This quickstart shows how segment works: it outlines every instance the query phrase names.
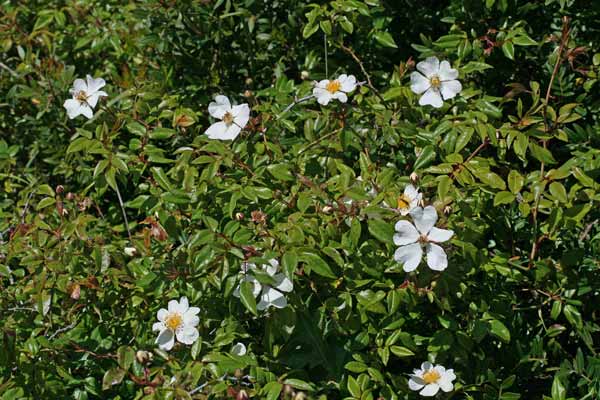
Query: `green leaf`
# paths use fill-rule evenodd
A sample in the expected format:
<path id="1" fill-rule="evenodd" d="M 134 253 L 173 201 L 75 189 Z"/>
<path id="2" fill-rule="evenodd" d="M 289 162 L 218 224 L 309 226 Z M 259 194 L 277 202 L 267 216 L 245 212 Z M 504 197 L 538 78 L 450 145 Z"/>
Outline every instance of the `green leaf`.
<path id="1" fill-rule="evenodd" d="M 282 383 L 292 386 L 293 388 L 305 391 L 314 391 L 315 389 L 313 385 L 303 380 L 292 378 L 288 378 Z"/>
<path id="2" fill-rule="evenodd" d="M 244 306 L 254 315 L 258 315 L 256 305 L 256 300 L 253 294 L 253 283 L 246 281 L 240 282 L 240 298 Z"/>
<path id="3" fill-rule="evenodd" d="M 578 329 L 582 329 L 583 325 L 581 314 L 575 306 L 568 304 L 563 308 L 563 313 L 571 325 L 572 325 Z"/>
<path id="4" fill-rule="evenodd" d="M 300 256 L 301 261 L 307 264 L 310 270 L 322 276 L 333 279 L 336 279 L 337 277 L 329 266 L 321 257 L 316 254 L 309 252 L 303 252 Z"/>
<path id="5" fill-rule="evenodd" d="M 557 373 L 554 377 L 551 390 L 552 400 L 566 400 L 566 390 Z"/>
<path id="6" fill-rule="evenodd" d="M 127 346 L 120 346 L 117 351 L 117 360 L 119 365 L 123 370 L 127 371 L 132 364 L 134 360 L 135 356 L 135 352 L 131 347 Z"/>
<path id="7" fill-rule="evenodd" d="M 419 170 L 427 167 L 434 161 L 436 157 L 436 153 L 433 145 L 426 145 L 422 150 L 418 157 L 413 166 L 414 170 Z"/>
<path id="8" fill-rule="evenodd" d="M 507 191 L 501 191 L 495 194 L 493 205 L 496 206 L 504 204 L 508 204 L 513 203 L 515 199 L 515 195 Z"/>
<path id="9" fill-rule="evenodd" d="M 514 46 L 512 42 L 510 41 L 506 41 L 502 46 L 502 50 L 505 56 L 510 59 L 513 60 L 514 60 Z"/>
<path id="10" fill-rule="evenodd" d="M 400 358 L 414 356 L 414 352 L 413 352 L 409 349 L 405 347 L 396 345 L 390 346 L 390 348 L 392 353 L 398 357 L 402 357 Z"/>
<path id="11" fill-rule="evenodd" d="M 393 243 L 394 226 L 382 220 L 376 219 L 368 219 L 368 230 L 375 238 L 384 243 Z"/>
<path id="12" fill-rule="evenodd" d="M 159 127 L 160 128 L 156 128 L 151 132 L 150 137 L 151 139 L 162 140 L 167 139 L 173 136 L 176 132 L 174 129 L 165 128 Z"/>
<path id="13" fill-rule="evenodd" d="M 508 185 L 509 189 L 513 194 L 517 194 L 521 189 L 522 188 L 524 183 L 524 179 L 521 174 L 514 170 L 509 171 L 508 180 Z"/>
<path id="14" fill-rule="evenodd" d="M 379 32 L 375 32 L 374 36 L 377 42 L 382 45 L 386 47 L 397 48 L 397 46 L 391 34 L 387 32 L 377 31 Z"/>
<path id="15" fill-rule="evenodd" d="M 113 386 L 120 384 L 125 376 L 125 371 L 119 368 L 111 368 L 104 373 L 102 384 L 102 390 L 109 390 Z"/>
<path id="16" fill-rule="evenodd" d="M 552 182 L 549 186 L 549 188 L 550 194 L 563 203 L 567 203 L 568 202 L 568 198 L 566 190 L 564 186 L 559 182 Z"/>
<path id="17" fill-rule="evenodd" d="M 497 320 L 493 320 L 491 321 L 490 322 L 490 333 L 501 340 L 506 343 L 509 343 L 511 338 L 510 332 L 508 329 L 501 321 Z"/>
<path id="18" fill-rule="evenodd" d="M 464 66 L 460 69 L 463 74 L 468 74 L 474 72 L 478 72 L 483 71 L 487 69 L 493 68 L 492 66 L 486 63 L 482 62 L 471 61 Z"/>

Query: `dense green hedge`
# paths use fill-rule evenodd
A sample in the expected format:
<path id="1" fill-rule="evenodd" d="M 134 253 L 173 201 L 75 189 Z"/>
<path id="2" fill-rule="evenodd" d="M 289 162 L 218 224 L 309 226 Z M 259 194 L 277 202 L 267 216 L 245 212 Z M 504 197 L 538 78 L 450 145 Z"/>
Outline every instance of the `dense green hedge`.
<path id="1" fill-rule="evenodd" d="M 423 0 L 345 0 L 309 2 L 304 0 L 2 1 L 0 10 L 0 399 L 397 399 L 417 399 L 419 383 L 449 378 L 437 396 L 442 399 L 596 399 L 600 397 L 599 315 L 600 265 L 600 97 L 597 79 L 600 68 L 600 2 L 579 0 Z M 419 104 L 420 94 L 413 93 L 417 63 L 434 56 L 456 68 L 462 89 L 439 108 Z M 446 270 L 429 254 L 412 273 L 400 247 L 425 238 L 405 238 L 433 214 L 439 215 L 436 227 L 454 232 L 439 248 L 449 256 Z M 250 119 L 234 141 L 209 139 L 204 131 L 225 115 L 207 112 L 216 95 L 226 95 L 234 105 L 249 104 Z M 86 101 L 74 79 L 89 76 L 107 81 L 92 118 L 68 118 L 65 100 Z M 345 103 L 334 99 L 325 106 L 311 97 L 316 81 L 335 78 L 350 73 L 359 81 Z M 409 183 L 418 188 L 425 211 L 399 212 Z M 257 280 L 272 297 L 271 307 L 260 301 Z M 188 329 L 173 339 L 169 326 Z M 454 371 L 430 370 L 427 361 Z M 430 240 L 441 233 L 426 228 Z"/>

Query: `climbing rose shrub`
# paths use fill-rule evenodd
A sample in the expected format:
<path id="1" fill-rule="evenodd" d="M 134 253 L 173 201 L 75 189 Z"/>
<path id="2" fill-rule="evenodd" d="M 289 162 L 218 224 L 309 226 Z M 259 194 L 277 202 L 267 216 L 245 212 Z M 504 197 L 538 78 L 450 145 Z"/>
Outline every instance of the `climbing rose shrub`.
<path id="1" fill-rule="evenodd" d="M 600 125 L 598 8 L 584 0 L 388 1 L 381 0 L 289 1 L 222 0 L 4 2 L 0 2 L 0 348 L 0 399 L 413 399 L 436 396 L 440 399 L 597 399 L 600 395 L 599 316 Z"/>

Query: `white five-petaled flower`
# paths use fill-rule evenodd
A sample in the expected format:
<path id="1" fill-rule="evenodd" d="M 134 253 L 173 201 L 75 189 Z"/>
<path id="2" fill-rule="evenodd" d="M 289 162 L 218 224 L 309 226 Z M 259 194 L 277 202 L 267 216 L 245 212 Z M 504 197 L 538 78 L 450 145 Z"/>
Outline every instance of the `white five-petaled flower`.
<path id="1" fill-rule="evenodd" d="M 168 305 L 168 309 L 160 309 L 157 314 L 158 322 L 153 325 L 152 330 L 160 332 L 155 342 L 159 344 L 159 348 L 167 351 L 172 349 L 175 343 L 175 339 L 181 343 L 189 345 L 193 344 L 199 337 L 199 333 L 196 327 L 199 323 L 199 318 L 197 315 L 200 310 L 198 307 L 189 307 L 189 305 L 187 297 L 181 297 L 180 301 L 174 300 L 169 301 Z"/>
<path id="2" fill-rule="evenodd" d="M 425 397 L 431 397 L 436 395 L 441 388 L 443 392 L 448 392 L 452 391 L 454 386 L 452 381 L 456 379 L 453 369 L 446 370 L 442 365 L 434 365 L 429 362 L 423 362 L 420 369 L 414 369 L 410 377 L 408 384 L 410 389 L 414 391 L 420 391 L 419 394 Z"/>
<path id="3" fill-rule="evenodd" d="M 436 209 L 432 206 L 428 206 L 424 208 L 417 207 L 410 212 L 415 225 L 405 220 L 398 221 L 395 226 L 396 232 L 393 237 L 394 244 L 400 247 L 395 251 L 394 258 L 396 261 L 402 263 L 404 271 L 409 272 L 413 271 L 417 268 L 421 261 L 423 254 L 422 246 L 425 246 L 427 255 L 427 264 L 432 270 L 441 271 L 447 269 L 447 256 L 443 249 L 437 243 L 448 241 L 455 233 L 451 230 L 439 229 L 434 226 L 438 218 Z"/>
<path id="4" fill-rule="evenodd" d="M 397 208 L 403 216 L 407 214 L 418 206 L 422 198 L 422 194 L 417 191 L 419 190 L 410 184 L 405 187 L 404 193 L 398 197 L 397 202 Z"/>
<path id="5" fill-rule="evenodd" d="M 341 74 L 336 80 L 322 80 L 317 83 L 313 89 L 313 94 L 316 98 L 318 103 L 326 106 L 332 99 L 336 99 L 343 103 L 347 102 L 347 94 L 355 90 L 357 85 L 356 78 L 352 75 Z"/>
<path id="6" fill-rule="evenodd" d="M 68 99 L 64 102 L 64 106 L 70 119 L 75 119 L 79 114 L 83 115 L 89 119 L 93 118 L 93 109 L 96 105 L 100 97 L 105 97 L 109 95 L 106 92 L 99 90 L 106 85 L 104 79 L 100 78 L 95 79 L 88 75 L 87 74 L 85 82 L 83 79 L 76 79 L 70 91 L 73 97 L 72 99 Z"/>
<path id="7" fill-rule="evenodd" d="M 232 106 L 227 96 L 217 95 L 214 102 L 210 102 L 208 109 L 211 116 L 222 121 L 212 124 L 205 132 L 207 136 L 211 139 L 228 140 L 232 140 L 236 138 L 249 121 L 250 111 L 248 104 L 243 104 Z"/>
<path id="8" fill-rule="evenodd" d="M 452 69 L 448 61 L 444 61 L 440 62 L 437 57 L 428 57 L 427 59 L 418 63 L 417 68 L 418 72 L 411 73 L 411 90 L 417 94 L 423 94 L 419 100 L 419 105 L 431 105 L 436 108 L 442 107 L 443 101 L 455 97 L 462 89 L 461 83 L 457 80 L 458 76 L 458 70 Z"/>
<path id="9" fill-rule="evenodd" d="M 257 310 L 264 310 L 272 306 L 276 308 L 285 308 L 287 305 L 287 300 L 283 292 L 291 292 L 293 288 L 293 283 L 285 274 L 278 272 L 279 268 L 279 263 L 276 259 L 271 259 L 268 264 L 261 265 L 260 269 L 265 272 L 274 280 L 274 285 L 269 285 L 261 283 L 250 273 L 259 268 L 254 263 L 246 263 L 242 264 L 242 268 L 243 276 L 242 281 L 249 282 L 252 284 L 252 290 L 254 298 L 260 296 L 260 300 L 257 306 Z M 240 298 L 240 286 L 238 285 L 233 294 L 236 297 Z"/>

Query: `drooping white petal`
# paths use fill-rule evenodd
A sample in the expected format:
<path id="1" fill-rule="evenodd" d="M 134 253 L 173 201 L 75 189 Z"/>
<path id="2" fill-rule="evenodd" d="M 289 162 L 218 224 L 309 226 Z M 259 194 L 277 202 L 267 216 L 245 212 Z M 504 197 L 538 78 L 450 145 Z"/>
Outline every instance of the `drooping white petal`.
<path id="1" fill-rule="evenodd" d="M 441 389 L 445 392 L 449 392 L 453 390 L 453 383 L 448 379 L 446 375 L 444 375 L 437 382 Z"/>
<path id="2" fill-rule="evenodd" d="M 189 307 L 189 303 L 187 297 L 183 296 L 182 296 L 176 308 L 176 312 L 181 315 L 183 316 L 187 311 Z"/>
<path id="3" fill-rule="evenodd" d="M 341 85 L 341 90 L 347 93 L 354 91 L 357 85 L 356 79 L 357 78 L 353 75 L 346 76 L 345 74 L 341 75 L 338 79 Z"/>
<path id="4" fill-rule="evenodd" d="M 313 90 L 313 94 L 316 98 L 318 103 L 322 105 L 326 105 L 331 101 L 332 97 L 331 93 L 327 90 L 323 88 L 317 87 L 316 86 Z"/>
<path id="5" fill-rule="evenodd" d="M 279 273 L 274 276 L 275 282 L 275 283 L 273 287 L 278 290 L 284 292 L 291 292 L 293 289 L 293 284 L 291 280 L 286 277 L 284 273 Z"/>
<path id="6" fill-rule="evenodd" d="M 83 79 L 75 79 L 74 84 L 73 82 L 73 87 L 70 91 L 70 92 L 73 96 L 82 91 L 87 93 L 88 91 L 88 87 L 86 83 Z"/>
<path id="7" fill-rule="evenodd" d="M 422 373 L 424 373 L 433 368 L 433 364 L 428 361 L 426 361 L 422 363 L 421 366 Z"/>
<path id="8" fill-rule="evenodd" d="M 432 227 L 427 236 L 428 240 L 434 242 L 441 243 L 449 240 L 454 234 L 455 233 L 451 230 L 440 229 L 436 227 Z"/>
<path id="9" fill-rule="evenodd" d="M 271 306 L 278 308 L 283 308 L 287 306 L 287 301 L 284 295 L 280 292 L 268 286 L 264 286 L 260 301 L 257 305 L 257 310 L 263 310 Z"/>
<path id="10" fill-rule="evenodd" d="M 327 86 L 330 82 L 330 80 L 326 79 L 318 82 L 315 86 L 317 88 L 326 89 Z"/>
<path id="11" fill-rule="evenodd" d="M 438 392 L 440 388 L 438 384 L 434 383 L 433 383 L 426 385 L 419 393 L 420 395 L 426 397 L 431 397 L 435 396 Z"/>
<path id="12" fill-rule="evenodd" d="M 246 281 L 251 283 L 252 285 L 252 293 L 255 298 L 259 295 L 262 289 L 262 287 L 261 283 L 252 276 L 248 274 L 243 276 L 242 281 L 242 282 Z M 234 296 L 239 298 L 240 296 L 240 286 L 239 286 L 234 290 L 233 294 Z"/>
<path id="13" fill-rule="evenodd" d="M 81 103 L 78 101 L 74 99 L 69 99 L 65 101 L 63 105 L 66 110 L 68 115 L 70 119 L 73 119 L 77 117 L 80 113 L 80 109 Z"/>
<path id="14" fill-rule="evenodd" d="M 404 190 L 404 195 L 411 199 L 414 199 L 418 197 L 419 195 L 419 193 L 417 189 L 411 184 L 410 184 L 406 186 Z"/>
<path id="15" fill-rule="evenodd" d="M 439 91 L 432 87 L 423 94 L 419 100 L 419 103 L 421 106 L 430 105 L 436 108 L 441 108 L 443 105 L 443 100 Z"/>
<path id="16" fill-rule="evenodd" d="M 89 95 L 86 99 L 87 104 L 92 108 L 94 108 L 96 105 L 98 101 L 99 97 L 97 93 L 96 93 Z"/>
<path id="17" fill-rule="evenodd" d="M 157 312 L 157 319 L 162 322 L 164 322 L 166 319 L 169 313 L 166 309 L 162 308 Z"/>
<path id="18" fill-rule="evenodd" d="M 90 106 L 85 103 L 81 103 L 83 104 L 80 104 L 79 113 L 90 119 L 93 117 L 93 111 L 90 107 Z"/>
<path id="19" fill-rule="evenodd" d="M 459 74 L 458 70 L 454 69 L 450 66 L 449 62 L 444 60 L 440 63 L 438 75 L 441 81 L 446 81 L 453 80 L 457 79 Z"/>
<path id="20" fill-rule="evenodd" d="M 195 327 L 187 326 L 182 329 L 177 331 L 176 336 L 178 341 L 181 343 L 189 345 L 193 344 L 198 338 L 199 336 L 199 332 Z"/>
<path id="21" fill-rule="evenodd" d="M 398 262 L 403 264 L 403 269 L 405 272 L 409 272 L 413 271 L 417 268 L 421 261 L 423 251 L 422 253 L 421 245 L 419 243 L 415 243 L 406 246 L 402 246 L 397 249 L 394 254 L 394 260 Z"/>
<path id="22" fill-rule="evenodd" d="M 435 224 L 437 220 L 437 213 L 436 209 L 432 206 L 428 206 L 424 208 L 418 207 L 411 211 L 411 216 L 413 217 L 414 223 L 416 227 L 421 234 L 427 235 Z"/>
<path id="23" fill-rule="evenodd" d="M 158 332 L 168 328 L 163 324 L 165 323 L 159 322 L 155 322 L 152 327 L 152 331 L 160 331 Z"/>
<path id="24" fill-rule="evenodd" d="M 444 377 L 449 380 L 452 381 L 456 379 L 456 376 L 453 369 L 450 369 L 446 370 Z"/>
<path id="25" fill-rule="evenodd" d="M 179 302 L 176 300 L 170 300 L 168 303 L 168 312 L 171 313 L 177 313 L 179 306 Z"/>
<path id="26" fill-rule="evenodd" d="M 279 269 L 279 264 L 278 260 L 274 259 L 270 259 L 272 260 L 269 260 L 268 264 L 263 265 L 264 270 L 266 271 L 268 275 L 274 277 L 277 272 Z"/>
<path id="27" fill-rule="evenodd" d="M 187 316 L 192 316 L 196 315 L 200 312 L 200 308 L 196 307 L 189 307 L 187 311 L 185 312 L 184 317 Z"/>
<path id="28" fill-rule="evenodd" d="M 230 124 L 227 129 L 223 135 L 224 139 L 221 140 L 234 140 L 240 133 L 242 128 L 239 126 L 235 124 Z"/>
<path id="29" fill-rule="evenodd" d="M 419 94 L 423 93 L 431 87 L 430 81 L 424 76 L 420 73 L 415 71 L 411 75 L 411 89 L 414 93 Z"/>
<path id="30" fill-rule="evenodd" d="M 408 382 L 408 385 L 410 389 L 416 391 L 421 389 L 425 386 L 425 382 L 419 377 L 415 375 L 411 375 L 411 377 Z"/>
<path id="31" fill-rule="evenodd" d="M 100 89 L 106 85 L 105 80 L 101 78 L 97 78 L 95 79 L 89 75 L 86 76 L 87 84 L 87 94 L 90 95 L 96 92 Z"/>
<path id="32" fill-rule="evenodd" d="M 158 345 L 160 349 L 168 351 L 172 349 L 174 345 L 175 341 L 175 337 L 174 332 L 170 329 L 164 329 L 164 330 L 160 332 L 156 340 L 156 342 Z"/>
<path id="33" fill-rule="evenodd" d="M 393 237 L 394 245 L 401 246 L 417 242 L 419 238 L 419 233 L 412 223 L 402 220 L 395 223 L 395 228 L 396 232 Z"/>
<path id="34" fill-rule="evenodd" d="M 183 317 L 183 324 L 186 326 L 196 327 L 199 323 L 199 317 L 196 315 L 190 315 L 189 313 L 185 313 Z"/>
<path id="35" fill-rule="evenodd" d="M 242 356 L 246 354 L 247 350 L 246 346 L 243 343 L 239 342 L 233 346 L 231 350 L 231 354 L 239 356 Z"/>
<path id="36" fill-rule="evenodd" d="M 229 100 L 226 96 L 221 95 L 217 95 L 214 101 L 209 104 L 208 110 L 210 115 L 215 118 L 222 119 L 225 114 L 226 113 L 231 111 L 231 104 Z"/>
<path id="37" fill-rule="evenodd" d="M 228 129 L 227 123 L 221 121 L 211 125 L 205 132 L 208 138 L 213 139 L 224 140 L 228 140 L 226 133 Z"/>
<path id="38" fill-rule="evenodd" d="M 440 92 L 444 100 L 447 100 L 455 97 L 459 93 L 461 92 L 462 88 L 461 83 L 457 80 L 453 80 L 449 81 L 445 81 L 441 82 Z"/>
<path id="39" fill-rule="evenodd" d="M 234 117 L 234 123 L 242 129 L 245 127 L 249 120 L 250 113 L 250 109 L 248 104 L 243 104 L 234 106 L 233 107 L 231 112 Z"/>
<path id="40" fill-rule="evenodd" d="M 343 103 L 346 103 L 348 98 L 347 99 L 347 95 L 343 92 L 339 91 L 335 93 L 334 93 L 332 97 L 334 99 L 336 99 Z"/>
<path id="41" fill-rule="evenodd" d="M 437 245 L 432 243 L 428 243 L 426 247 L 427 263 L 430 269 L 438 271 L 442 271 L 446 269 L 448 265 L 446 253 L 444 251 L 441 247 Z"/>
<path id="42" fill-rule="evenodd" d="M 423 61 L 419 62 L 416 67 L 418 71 L 420 71 L 426 78 L 430 78 L 434 75 L 437 75 L 439 71 L 439 61 L 437 57 L 428 57 Z"/>

